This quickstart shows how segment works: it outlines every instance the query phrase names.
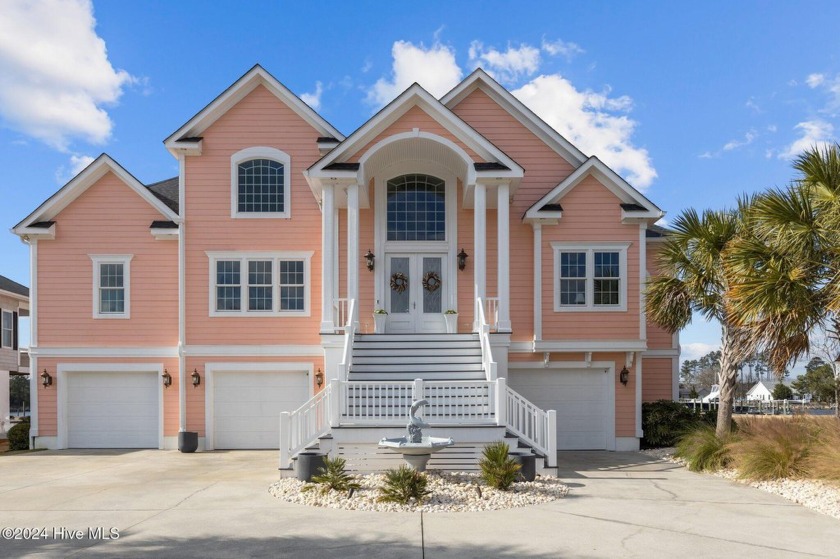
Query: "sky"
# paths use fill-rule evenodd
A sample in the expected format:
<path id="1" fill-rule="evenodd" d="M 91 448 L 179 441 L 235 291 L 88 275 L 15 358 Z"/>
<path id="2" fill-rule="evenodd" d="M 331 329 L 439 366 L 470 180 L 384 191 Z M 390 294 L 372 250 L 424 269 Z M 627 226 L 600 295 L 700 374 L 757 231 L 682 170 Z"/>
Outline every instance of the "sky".
<path id="1" fill-rule="evenodd" d="M 99 154 L 106 151 L 145 184 L 177 175 L 177 163 L 161 142 L 258 62 L 347 136 L 415 80 L 438 97 L 480 65 L 587 155 L 596 155 L 667 212 L 665 224 L 683 210 L 731 207 L 739 195 L 787 184 L 792 179 L 791 159 L 809 146 L 835 141 L 840 133 L 840 46 L 830 22 L 840 20 L 839 2 L 655 2 L 471 2 L 326 2 L 166 1 L 0 0 L 0 223 L 8 231 Z M 0 234 L 0 273 L 28 286 L 28 249 L 13 234 Z M 680 335 L 684 359 L 696 358 L 719 346 L 719 328 L 698 318 Z"/>

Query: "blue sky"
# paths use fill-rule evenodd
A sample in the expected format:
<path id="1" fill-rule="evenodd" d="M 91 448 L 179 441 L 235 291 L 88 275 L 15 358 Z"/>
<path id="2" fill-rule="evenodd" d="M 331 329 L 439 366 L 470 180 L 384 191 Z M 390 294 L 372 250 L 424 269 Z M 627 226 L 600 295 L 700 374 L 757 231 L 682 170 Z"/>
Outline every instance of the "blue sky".
<path id="1" fill-rule="evenodd" d="M 840 132 L 840 43 L 828 22 L 840 20 L 840 3 L 834 2 L 479 2 L 130 2 L 36 1 L 0 0 L 0 181 L 4 202 L 0 207 L 0 222 L 11 228 L 93 157 L 106 151 L 142 181 L 152 182 L 176 175 L 177 163 L 164 149 L 161 141 L 256 63 L 261 64 L 347 135 L 387 101 L 415 80 L 438 96 L 480 64 L 589 155 L 598 155 L 674 217 L 683 209 L 732 206 L 738 194 L 785 184 L 791 178 L 790 157 L 814 142 L 833 141 Z M 1 273 L 28 285 L 28 249 L 10 234 L 0 235 Z M 701 354 L 719 343 L 717 327 L 696 322 L 681 335 L 686 357 Z"/>

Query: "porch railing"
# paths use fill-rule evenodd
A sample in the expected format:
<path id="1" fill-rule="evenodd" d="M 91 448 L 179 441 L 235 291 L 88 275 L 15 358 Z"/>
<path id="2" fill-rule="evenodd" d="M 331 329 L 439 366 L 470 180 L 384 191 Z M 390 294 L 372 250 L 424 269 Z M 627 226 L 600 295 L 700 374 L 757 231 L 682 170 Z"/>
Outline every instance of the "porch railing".
<path id="1" fill-rule="evenodd" d="M 347 380 L 349 372 L 352 366 L 353 348 L 353 343 L 355 335 L 356 321 L 354 320 L 356 303 L 355 299 L 350 299 L 349 301 L 344 329 L 345 334 L 342 358 L 338 371 L 339 379 L 343 381 Z"/>
<path id="2" fill-rule="evenodd" d="M 314 443 L 319 437 L 326 435 L 329 431 L 332 423 L 332 411 L 334 407 L 334 400 L 337 396 L 332 383 L 324 387 L 321 391 L 299 408 L 291 412 L 282 412 L 280 416 L 280 468 L 289 468 L 291 464 L 291 459 L 309 445 Z"/>
<path id="3" fill-rule="evenodd" d="M 523 441 L 545 455 L 548 467 L 555 467 L 557 458 L 556 410 L 545 411 L 539 408 L 510 388 L 505 387 L 505 408 L 507 415 L 505 424 L 509 430 Z"/>
<path id="4" fill-rule="evenodd" d="M 498 331 L 499 319 L 499 309 L 500 301 L 498 297 L 484 297 L 484 314 L 488 325 L 491 331 Z"/>
<path id="5" fill-rule="evenodd" d="M 336 331 L 345 331 L 349 321 L 349 317 L 353 315 L 349 312 L 349 299 L 345 298 L 336 298 L 333 303 L 333 322 Z"/>
<path id="6" fill-rule="evenodd" d="M 484 300 L 480 297 L 476 299 L 476 307 L 478 316 L 477 327 L 481 346 L 482 358 L 482 365 L 487 381 L 495 381 L 497 377 L 497 364 L 493 358 L 489 335 L 490 327 L 486 319 Z"/>

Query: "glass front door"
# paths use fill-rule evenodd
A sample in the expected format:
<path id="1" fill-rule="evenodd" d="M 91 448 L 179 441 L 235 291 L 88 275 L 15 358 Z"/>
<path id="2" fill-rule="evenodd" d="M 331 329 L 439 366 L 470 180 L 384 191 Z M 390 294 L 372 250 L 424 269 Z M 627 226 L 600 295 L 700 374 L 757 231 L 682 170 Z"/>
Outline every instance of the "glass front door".
<path id="1" fill-rule="evenodd" d="M 443 317 L 444 303 L 448 298 L 449 289 L 446 274 L 446 254 L 436 254 L 419 253 L 415 254 L 388 254 L 388 273 L 386 289 L 387 295 L 388 333 L 424 333 L 445 332 L 445 322 Z"/>

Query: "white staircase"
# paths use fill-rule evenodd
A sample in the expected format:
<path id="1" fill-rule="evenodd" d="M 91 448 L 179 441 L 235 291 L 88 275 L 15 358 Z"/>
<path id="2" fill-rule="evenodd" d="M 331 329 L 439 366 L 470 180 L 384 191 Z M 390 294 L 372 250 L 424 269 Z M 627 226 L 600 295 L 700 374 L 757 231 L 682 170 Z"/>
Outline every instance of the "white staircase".
<path id="1" fill-rule="evenodd" d="M 412 381 L 416 379 L 449 381 L 460 380 L 485 380 L 486 376 L 483 370 L 481 346 L 478 334 L 374 334 L 372 335 L 357 335 L 353 345 L 353 364 L 348 376 L 349 381 Z"/>

